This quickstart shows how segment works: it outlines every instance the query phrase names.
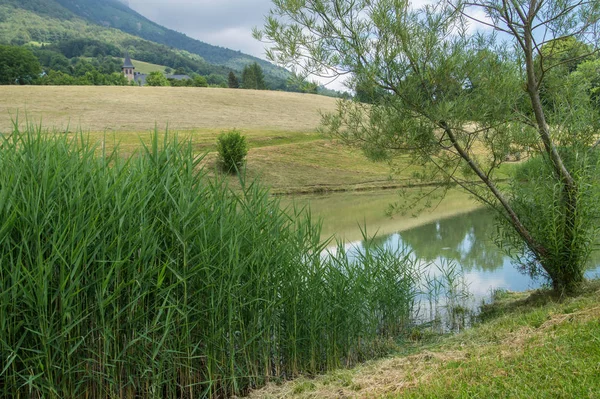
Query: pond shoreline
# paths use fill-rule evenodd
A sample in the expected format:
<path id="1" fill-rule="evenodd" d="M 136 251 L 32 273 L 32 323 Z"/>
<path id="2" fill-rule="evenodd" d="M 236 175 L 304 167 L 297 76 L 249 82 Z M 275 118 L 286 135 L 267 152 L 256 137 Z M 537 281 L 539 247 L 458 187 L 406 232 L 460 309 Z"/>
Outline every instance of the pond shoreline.
<path id="1" fill-rule="evenodd" d="M 324 240 L 328 239 L 333 236 L 346 242 L 354 242 L 363 239 L 363 231 L 366 226 L 369 237 L 374 233 L 378 236 L 396 233 L 437 221 L 482 209 L 482 205 L 474 200 L 471 196 L 456 189 L 450 189 L 443 198 L 434 199 L 428 205 L 424 202 L 418 206 L 424 209 L 415 209 L 403 214 L 395 212 L 385 213 L 390 205 L 403 199 L 392 189 L 386 190 L 358 191 L 346 191 L 279 196 L 282 208 L 293 206 L 309 206 L 312 219 L 320 219 L 322 223 L 322 236 Z M 420 187 L 407 187 L 403 193 L 407 195 L 418 195 Z"/>
<path id="2" fill-rule="evenodd" d="M 275 197 L 288 196 L 295 196 L 317 194 L 324 194 L 346 192 L 365 192 L 398 189 L 425 188 L 428 187 L 440 187 L 459 188 L 458 184 L 454 183 L 432 182 L 421 182 L 401 181 L 387 180 L 383 181 L 372 181 L 349 185 L 343 184 L 313 185 L 308 185 L 296 187 L 282 188 L 275 188 L 271 189 L 271 195 Z M 504 182 L 510 179 L 499 179 L 498 182 Z M 379 182 L 382 184 L 377 184 Z"/>
<path id="3" fill-rule="evenodd" d="M 492 305 L 488 305 L 481 323 L 456 335 L 437 335 L 418 330 L 398 343 L 396 353 L 383 359 L 370 361 L 353 368 L 337 370 L 320 376 L 300 376 L 280 384 L 273 383 L 250 393 L 249 398 L 335 398 L 344 397 L 363 398 L 384 397 L 388 398 L 457 397 L 486 397 L 509 396 L 517 398 L 542 397 L 585 397 L 598 390 L 597 369 L 592 365 L 600 363 L 600 351 L 594 341 L 599 330 L 597 320 L 600 315 L 600 280 L 593 280 L 585 283 L 578 296 L 556 300 L 547 289 L 516 293 L 499 291 Z M 539 384 L 550 375 L 552 379 L 546 384 Z"/>

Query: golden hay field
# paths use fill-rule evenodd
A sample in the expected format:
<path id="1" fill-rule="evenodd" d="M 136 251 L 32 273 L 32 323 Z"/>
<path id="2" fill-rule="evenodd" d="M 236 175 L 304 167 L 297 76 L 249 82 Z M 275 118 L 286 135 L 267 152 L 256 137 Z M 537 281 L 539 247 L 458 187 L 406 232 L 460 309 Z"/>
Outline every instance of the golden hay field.
<path id="1" fill-rule="evenodd" d="M 159 132 L 164 132 L 167 126 L 169 131 L 191 139 L 199 154 L 214 150 L 217 136 L 228 129 L 237 128 L 248 140 L 251 150 L 248 156 L 247 177 L 260 179 L 277 193 L 317 192 L 358 188 L 365 189 L 394 184 L 389 178 L 389 165 L 371 163 L 361 153 L 321 136 L 317 131 L 323 112 L 330 112 L 336 109 L 336 100 L 328 97 L 296 93 L 231 89 L 204 88 L 75 86 L 0 86 L 0 133 L 11 131 L 13 119 L 18 115 L 20 124 L 41 122 L 44 129 L 75 132 L 81 130 L 94 140 L 109 145 L 117 142 L 126 155 L 140 147 L 140 141 L 148 141 L 156 125 Z M 205 165 L 212 165 L 215 158 L 211 153 L 206 159 Z"/>
<path id="2" fill-rule="evenodd" d="M 11 129 L 11 121 L 18 113 L 21 120 L 26 118 L 36 123 L 41 119 L 46 127 L 64 129 L 68 126 L 94 132 L 107 131 L 141 132 L 153 129 L 156 123 L 162 130 L 167 124 L 172 130 L 221 129 L 239 128 L 255 130 L 259 129 L 301 132 L 314 131 L 321 121 L 319 111 L 333 111 L 336 105 L 335 99 L 322 96 L 295 93 L 231 89 L 154 87 L 47 86 L 0 86 L 0 132 Z"/>

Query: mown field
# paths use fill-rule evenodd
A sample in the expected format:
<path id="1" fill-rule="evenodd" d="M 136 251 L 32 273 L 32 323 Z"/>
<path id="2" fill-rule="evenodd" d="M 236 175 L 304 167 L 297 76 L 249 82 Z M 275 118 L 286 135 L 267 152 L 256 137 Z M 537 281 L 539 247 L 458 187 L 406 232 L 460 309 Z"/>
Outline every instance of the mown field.
<path id="1" fill-rule="evenodd" d="M 11 132 L 13 122 L 43 124 L 44 129 L 73 133 L 82 131 L 95 142 L 110 148 L 118 143 L 122 154 L 128 155 L 140 148 L 142 142 L 148 143 L 154 131 L 176 133 L 181 138 L 191 138 L 196 154 L 207 154 L 204 163 L 209 168 L 214 165 L 216 140 L 219 134 L 227 130 L 238 129 L 246 136 L 250 147 L 245 175 L 250 179 L 259 178 L 277 194 L 315 193 L 335 191 L 366 190 L 407 186 L 421 182 L 413 177 L 416 168 L 400 158 L 396 161 L 400 174 L 391 175 L 389 164 L 371 162 L 358 150 L 350 148 L 317 132 L 323 113 L 336 111 L 337 99 L 309 94 L 235 89 L 151 87 L 0 86 L 0 132 Z"/>
<path id="2" fill-rule="evenodd" d="M 80 130 L 91 135 L 92 139 L 110 146 L 118 142 L 126 154 L 140 148 L 140 141 L 147 142 L 155 128 L 162 132 L 168 129 L 184 137 L 191 137 L 197 153 L 213 151 L 217 136 L 223 131 L 235 128 L 240 130 L 248 139 L 251 149 L 248 158 L 247 176 L 251 178 L 259 177 L 276 192 L 307 192 L 393 186 L 410 177 L 410 170 L 403 176 L 390 178 L 388 165 L 369 162 L 360 152 L 343 146 L 317 133 L 322 112 L 330 112 L 336 109 L 336 100 L 328 97 L 296 93 L 208 88 L 94 87 L 16 87 L 0 86 L 0 132 L 12 131 L 12 121 L 18 117 L 19 123 L 43 123 L 43 127 L 73 132 Z M 205 161 L 210 164 L 214 159 L 210 154 Z"/>

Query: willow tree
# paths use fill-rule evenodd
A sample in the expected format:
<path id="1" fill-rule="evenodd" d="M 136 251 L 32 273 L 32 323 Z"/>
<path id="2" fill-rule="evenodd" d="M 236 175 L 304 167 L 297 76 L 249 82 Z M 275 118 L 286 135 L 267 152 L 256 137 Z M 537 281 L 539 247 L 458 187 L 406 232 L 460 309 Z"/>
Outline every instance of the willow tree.
<path id="1" fill-rule="evenodd" d="M 264 29 L 254 31 L 255 37 L 271 44 L 268 55 L 271 60 L 288 67 L 303 68 L 305 72 L 324 76 L 347 75 L 348 81 L 371 85 L 380 93 L 372 103 L 340 102 L 337 112 L 324 118 L 325 129 L 351 144 L 359 146 L 373 159 L 386 159 L 405 155 L 428 167 L 422 177 L 457 184 L 497 211 L 511 228 L 503 243 L 524 251 L 517 258 L 528 273 L 542 273 L 551 280 L 555 289 L 562 292 L 573 290 L 583 279 L 584 265 L 593 240 L 594 217 L 587 199 L 593 188 L 589 183 L 589 161 L 597 130 L 597 116 L 585 91 L 577 82 L 549 73 L 568 61 L 553 54 L 551 43 L 569 38 L 582 42 L 589 51 L 580 57 L 592 56 L 598 46 L 597 32 L 600 6 L 598 0 L 491 0 L 451 1 L 415 8 L 406 0 L 273 0 L 274 6 L 267 18 Z M 531 159 L 525 164 L 537 171 L 527 180 L 503 185 L 502 164 L 517 159 Z M 540 98 L 541 86 L 558 88 L 550 105 L 544 104 Z"/>

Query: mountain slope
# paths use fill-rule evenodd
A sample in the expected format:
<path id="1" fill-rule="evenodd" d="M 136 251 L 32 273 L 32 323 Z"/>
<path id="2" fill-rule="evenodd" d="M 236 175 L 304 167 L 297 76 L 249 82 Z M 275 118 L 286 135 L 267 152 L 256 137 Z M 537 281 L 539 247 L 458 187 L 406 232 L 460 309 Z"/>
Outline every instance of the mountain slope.
<path id="1" fill-rule="evenodd" d="M 186 66 L 199 73 L 205 75 L 212 73 L 225 76 L 231 68 L 239 72 L 248 63 L 257 62 L 263 67 L 270 88 L 284 88 L 288 72 L 263 60 L 231 50 L 207 44 L 190 38 L 182 34 L 165 28 L 147 19 L 116 0 L 0 0 L 0 43 L 23 44 L 33 42 L 56 44 L 68 40 L 84 38 L 97 40 L 115 45 L 122 51 L 128 49 L 133 57 L 146 62 L 159 63 L 173 67 Z M 170 59 L 170 64 L 157 60 L 157 56 Z"/>
<path id="2" fill-rule="evenodd" d="M 115 28 L 150 41 L 187 51 L 200 56 L 209 63 L 227 66 L 240 71 L 245 65 L 254 62 L 258 62 L 266 73 L 277 76 L 287 77 L 286 71 L 264 60 L 229 49 L 208 44 L 191 38 L 179 32 L 164 27 L 147 19 L 118 0 L 55 0 L 60 5 L 86 20 L 103 26 Z"/>

